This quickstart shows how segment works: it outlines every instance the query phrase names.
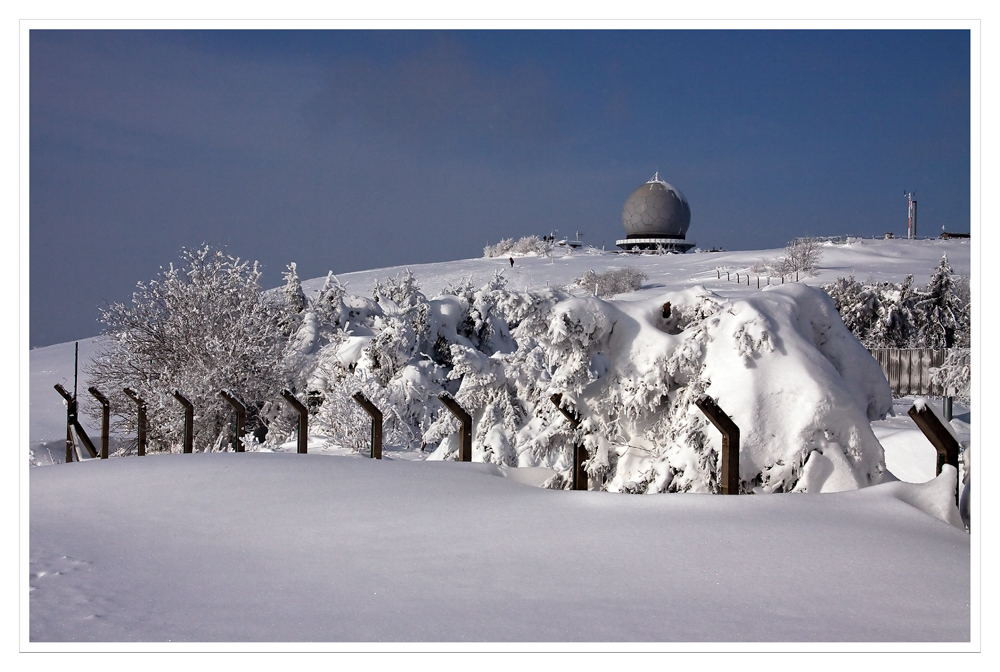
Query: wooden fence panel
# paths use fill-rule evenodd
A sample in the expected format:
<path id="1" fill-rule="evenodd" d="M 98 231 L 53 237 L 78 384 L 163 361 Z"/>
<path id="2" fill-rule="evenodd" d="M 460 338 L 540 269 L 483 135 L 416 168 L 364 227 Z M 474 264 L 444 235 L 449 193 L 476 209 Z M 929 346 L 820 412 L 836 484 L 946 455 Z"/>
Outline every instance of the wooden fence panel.
<path id="1" fill-rule="evenodd" d="M 894 396 L 919 395 L 942 396 L 943 391 L 939 386 L 931 384 L 931 369 L 942 365 L 947 355 L 947 349 L 915 348 L 911 349 L 877 349 L 869 351 L 880 365 Z"/>

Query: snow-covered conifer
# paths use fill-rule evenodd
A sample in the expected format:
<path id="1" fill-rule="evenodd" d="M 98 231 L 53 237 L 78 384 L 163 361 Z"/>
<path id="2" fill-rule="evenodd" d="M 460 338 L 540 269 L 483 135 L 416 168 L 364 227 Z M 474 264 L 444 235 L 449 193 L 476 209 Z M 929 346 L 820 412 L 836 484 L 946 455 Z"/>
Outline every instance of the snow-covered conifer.
<path id="1" fill-rule="evenodd" d="M 963 327 L 963 315 L 965 306 L 961 305 L 960 299 L 956 293 L 952 279 L 952 270 L 945 255 L 933 274 L 925 292 L 914 304 L 919 322 L 917 326 L 917 339 L 921 347 L 940 348 L 950 348 L 954 346 Z"/>
<path id="2" fill-rule="evenodd" d="M 969 348 L 953 348 L 948 351 L 946 359 L 941 366 L 931 370 L 931 380 L 932 384 L 941 388 L 943 396 L 954 396 L 967 403 L 971 400 L 971 354 Z"/>

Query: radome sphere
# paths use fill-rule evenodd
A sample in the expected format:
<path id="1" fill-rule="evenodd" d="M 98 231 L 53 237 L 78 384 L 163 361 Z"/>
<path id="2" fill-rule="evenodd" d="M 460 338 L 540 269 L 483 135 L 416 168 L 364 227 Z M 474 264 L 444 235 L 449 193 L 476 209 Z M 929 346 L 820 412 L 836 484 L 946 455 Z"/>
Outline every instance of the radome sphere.
<path id="1" fill-rule="evenodd" d="M 622 212 L 622 220 L 627 238 L 646 238 L 663 237 L 684 239 L 690 224 L 691 214 L 689 205 L 683 194 L 677 189 L 659 178 L 657 173 L 651 180 L 637 188 L 626 200 Z"/>

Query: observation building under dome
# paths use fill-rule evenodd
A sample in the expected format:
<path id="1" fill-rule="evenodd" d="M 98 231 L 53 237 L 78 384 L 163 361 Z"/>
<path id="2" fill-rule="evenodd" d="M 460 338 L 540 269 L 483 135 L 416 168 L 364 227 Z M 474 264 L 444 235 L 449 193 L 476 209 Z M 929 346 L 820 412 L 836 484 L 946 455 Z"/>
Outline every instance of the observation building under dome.
<path id="1" fill-rule="evenodd" d="M 635 190 L 625 202 L 622 212 L 622 221 L 627 237 L 616 241 L 618 247 L 627 251 L 653 250 L 683 253 L 695 247 L 695 242 L 685 240 L 691 217 L 689 204 L 683 194 L 670 184 L 660 179 L 657 172 L 649 181 Z"/>

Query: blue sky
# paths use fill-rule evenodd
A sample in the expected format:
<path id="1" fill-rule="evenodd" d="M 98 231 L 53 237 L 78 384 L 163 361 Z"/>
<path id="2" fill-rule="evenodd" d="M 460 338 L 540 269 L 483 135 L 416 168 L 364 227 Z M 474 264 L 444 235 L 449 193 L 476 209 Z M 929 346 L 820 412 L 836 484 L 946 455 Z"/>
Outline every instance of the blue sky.
<path id="1" fill-rule="evenodd" d="M 970 230 L 970 43 L 968 31 L 33 31 L 30 38 L 30 344 L 34 347 L 95 335 L 103 302 L 128 300 L 136 282 L 149 280 L 183 248 L 207 242 L 264 265 L 266 285 L 277 285 L 287 262 L 296 261 L 302 278 L 386 266 L 480 256 L 487 241 L 555 231 L 611 248 L 622 232 L 621 207 L 627 195 L 656 171 L 688 196 L 693 216 L 688 236 L 704 248 L 749 249 L 779 247 L 795 236 L 906 234 L 905 188 L 918 193 L 920 234 Z"/>

